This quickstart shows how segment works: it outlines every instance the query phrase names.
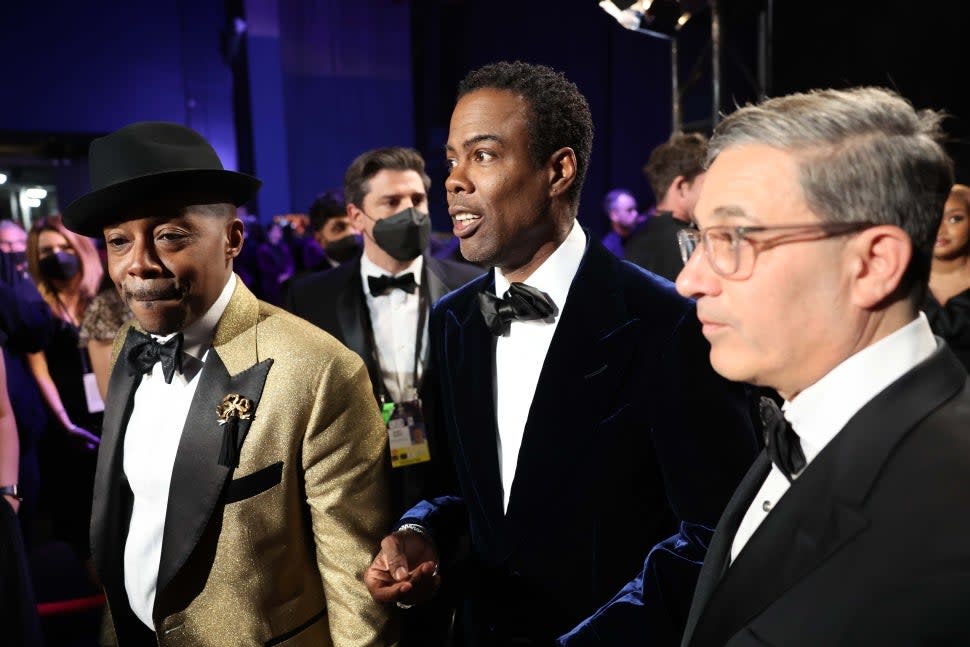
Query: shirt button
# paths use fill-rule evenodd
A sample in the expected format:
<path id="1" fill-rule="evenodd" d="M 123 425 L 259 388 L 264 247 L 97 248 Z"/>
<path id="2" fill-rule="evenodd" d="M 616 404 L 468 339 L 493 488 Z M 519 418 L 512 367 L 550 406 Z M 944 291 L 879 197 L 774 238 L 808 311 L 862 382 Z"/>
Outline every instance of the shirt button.
<path id="1" fill-rule="evenodd" d="M 763 511 L 767 513 L 771 510 L 772 506 L 772 504 L 770 500 L 765 500 L 762 505 L 762 507 Z"/>

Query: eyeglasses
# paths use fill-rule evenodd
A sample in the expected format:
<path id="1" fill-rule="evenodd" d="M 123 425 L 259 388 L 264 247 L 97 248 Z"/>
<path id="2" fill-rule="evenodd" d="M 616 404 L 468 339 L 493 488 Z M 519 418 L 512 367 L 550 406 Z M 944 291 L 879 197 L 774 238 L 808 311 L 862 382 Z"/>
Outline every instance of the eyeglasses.
<path id="1" fill-rule="evenodd" d="M 682 259 L 685 266 L 699 244 L 703 243 L 705 255 L 712 269 L 719 275 L 742 280 L 749 277 L 753 270 L 756 256 L 760 252 L 782 244 L 797 242 L 814 241 L 858 232 L 877 225 L 869 222 L 833 223 L 821 223 L 769 226 L 715 226 L 700 230 L 693 228 L 682 229 L 676 232 Z M 756 239 L 750 235 L 774 231 L 786 232 L 769 239 Z"/>

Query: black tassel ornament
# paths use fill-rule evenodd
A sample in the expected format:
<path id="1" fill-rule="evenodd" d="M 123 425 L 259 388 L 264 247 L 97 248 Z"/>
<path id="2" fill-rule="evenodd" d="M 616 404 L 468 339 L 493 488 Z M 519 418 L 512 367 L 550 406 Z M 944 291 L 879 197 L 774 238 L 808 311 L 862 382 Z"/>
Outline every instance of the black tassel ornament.
<path id="1" fill-rule="evenodd" d="M 219 423 L 223 428 L 223 437 L 219 460 L 220 465 L 231 468 L 238 467 L 240 450 L 239 443 L 239 430 L 240 420 L 247 420 L 251 418 L 252 403 L 249 399 L 237 394 L 228 394 L 217 408 L 217 413 L 219 417 Z"/>

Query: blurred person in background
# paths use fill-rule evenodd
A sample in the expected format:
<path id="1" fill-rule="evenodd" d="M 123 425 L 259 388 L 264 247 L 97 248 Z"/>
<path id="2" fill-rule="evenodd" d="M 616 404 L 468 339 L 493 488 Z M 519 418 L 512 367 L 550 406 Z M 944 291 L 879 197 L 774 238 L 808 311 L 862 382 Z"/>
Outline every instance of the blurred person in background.
<path id="1" fill-rule="evenodd" d="M 0 328 L 8 338 L 2 350 L 6 366 L 8 390 L 19 437 L 20 464 L 18 482 L 22 499 L 19 516 L 27 546 L 31 544 L 34 536 L 33 522 L 40 490 L 40 469 L 38 455 L 38 446 L 48 423 L 47 409 L 28 363 L 28 354 L 42 352 L 49 341 L 52 319 L 51 311 L 37 290 L 27 270 L 27 234 L 19 225 L 7 219 L 0 222 Z"/>
<path id="2" fill-rule="evenodd" d="M 636 200 L 632 193 L 626 189 L 618 188 L 609 192 L 604 199 L 603 207 L 610 223 L 610 230 L 601 240 L 604 246 L 612 253 L 619 258 L 624 258 L 624 246 L 631 236 L 646 219 L 638 213 Z"/>
<path id="3" fill-rule="evenodd" d="M 345 205 L 342 191 L 336 189 L 319 194 L 309 208 L 309 219 L 312 236 L 304 248 L 304 265 L 307 271 L 317 271 L 335 267 L 358 256 L 362 252 L 360 233 L 352 225 Z"/>
<path id="4" fill-rule="evenodd" d="M 3 500 L 0 504 L 0 604 L 0 621 L 2 625 L 3 645 L 31 647 L 43 644 L 30 578 L 27 567 L 24 545 L 15 515 L 22 500 L 17 483 L 18 473 L 18 436 L 11 404 L 8 397 L 6 372 L 2 354 L 0 354 L 0 492 Z M 4 330 L 0 327 L 0 347 L 6 347 L 7 338 Z"/>
<path id="5" fill-rule="evenodd" d="M 89 551 L 88 531 L 95 464 L 94 448 L 98 445 L 103 408 L 87 351 L 79 342 L 80 323 L 100 283 L 103 273 L 93 242 L 64 229 L 59 215 L 37 221 L 30 229 L 27 242 L 28 267 L 41 295 L 53 314 L 49 342 L 44 351 L 28 354 L 28 363 L 52 416 L 51 428 L 60 432 L 48 435 L 41 450 L 42 490 L 53 525 L 54 536 L 69 543 L 80 559 L 87 559 Z"/>
<path id="6" fill-rule="evenodd" d="M 85 311 L 80 325 L 79 338 L 80 344 L 87 348 L 92 370 L 95 376 L 99 394 L 102 400 L 106 397 L 111 365 L 111 355 L 114 341 L 120 328 L 133 317 L 131 311 L 110 279 L 106 276 L 103 286 Z"/>
<path id="7" fill-rule="evenodd" d="M 266 227 L 266 241 L 259 245 L 257 252 L 257 256 L 263 300 L 278 306 L 281 302 L 281 287 L 293 275 L 295 268 L 293 257 L 288 244 L 284 241 L 283 224 L 275 220 Z"/>
<path id="8" fill-rule="evenodd" d="M 945 339 L 965 367 L 970 371 L 970 187 L 955 183 L 947 199 L 933 251 L 929 288 L 923 307 L 934 333 Z"/>
<path id="9" fill-rule="evenodd" d="M 677 231 L 689 227 L 704 181 L 704 162 L 707 149 L 707 139 L 699 133 L 674 133 L 668 141 L 653 150 L 643 170 L 657 201 L 654 215 L 628 240 L 625 250 L 625 259 L 673 282 L 683 267 L 677 244 Z"/>

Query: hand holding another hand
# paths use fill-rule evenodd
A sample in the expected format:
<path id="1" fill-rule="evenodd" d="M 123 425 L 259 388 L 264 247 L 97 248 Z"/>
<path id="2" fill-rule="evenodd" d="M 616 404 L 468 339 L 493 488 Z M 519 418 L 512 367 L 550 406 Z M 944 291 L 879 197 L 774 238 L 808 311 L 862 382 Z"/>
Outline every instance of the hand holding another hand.
<path id="1" fill-rule="evenodd" d="M 381 543 L 381 550 L 365 573 L 364 582 L 373 598 L 383 604 L 394 602 L 403 607 L 425 602 L 432 597 L 440 585 L 441 579 L 437 572 L 438 557 L 433 544 L 429 538 L 418 532 L 408 529 L 401 529 L 384 538 Z"/>

